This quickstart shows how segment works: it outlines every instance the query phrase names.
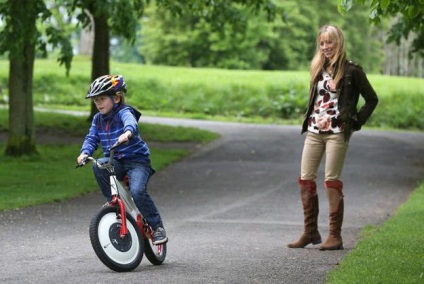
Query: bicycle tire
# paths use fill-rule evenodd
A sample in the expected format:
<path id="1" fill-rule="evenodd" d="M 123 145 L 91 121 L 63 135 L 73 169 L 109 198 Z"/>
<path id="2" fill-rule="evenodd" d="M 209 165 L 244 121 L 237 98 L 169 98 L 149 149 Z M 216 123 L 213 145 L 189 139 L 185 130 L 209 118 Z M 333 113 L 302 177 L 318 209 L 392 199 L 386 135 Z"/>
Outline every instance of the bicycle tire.
<path id="1" fill-rule="evenodd" d="M 145 238 L 144 241 L 144 252 L 146 256 L 147 259 L 154 265 L 159 265 L 163 263 L 166 257 L 167 249 L 167 243 L 164 243 L 159 245 L 155 245 L 153 244 L 151 239 Z"/>
<path id="2" fill-rule="evenodd" d="M 105 266 L 117 272 L 125 272 L 134 270 L 139 265 L 142 260 L 144 252 L 144 240 L 142 235 L 138 229 L 135 220 L 127 213 L 127 221 L 128 235 L 121 239 L 119 235 L 119 230 L 121 226 L 121 222 L 117 218 L 117 208 L 112 206 L 107 206 L 100 209 L 91 219 L 89 230 L 90 240 L 93 248 L 97 256 Z"/>

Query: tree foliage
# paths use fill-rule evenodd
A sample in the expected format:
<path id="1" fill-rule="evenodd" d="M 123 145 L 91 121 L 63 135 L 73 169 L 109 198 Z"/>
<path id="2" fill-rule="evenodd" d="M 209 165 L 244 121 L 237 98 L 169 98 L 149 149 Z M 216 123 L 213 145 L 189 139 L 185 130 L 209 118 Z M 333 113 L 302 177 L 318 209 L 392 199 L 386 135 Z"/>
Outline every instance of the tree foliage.
<path id="1" fill-rule="evenodd" d="M 191 15 L 200 18 L 213 25 L 213 30 L 224 30 L 226 24 L 230 23 L 236 30 L 242 30 L 247 26 L 248 19 L 240 9 L 240 6 L 250 10 L 251 12 L 258 13 L 262 11 L 266 13 L 267 17 L 271 22 L 280 12 L 278 8 L 273 0 L 235 0 L 231 1 L 223 0 L 194 0 L 190 1 L 182 0 L 156 0 L 156 3 L 159 8 L 170 12 L 176 16 L 182 16 Z"/>
<path id="2" fill-rule="evenodd" d="M 83 28 L 87 27 L 94 30 L 94 39 L 92 57 L 92 61 L 91 80 L 93 81 L 98 77 L 110 73 L 110 42 L 111 34 L 118 35 L 132 43 L 134 43 L 136 33 L 136 29 L 139 18 L 144 14 L 144 0 L 118 0 L 114 1 L 92 0 L 60 0 L 61 3 L 66 6 L 70 14 L 76 14 L 76 18 Z M 88 119 L 91 120 L 97 110 L 92 103 L 91 113 Z"/>
<path id="3" fill-rule="evenodd" d="M 261 38 L 264 39 L 268 37 L 270 33 L 271 25 L 262 21 L 253 21 L 248 23 L 242 28 L 233 26 L 233 23 L 225 23 L 217 28 L 215 23 L 209 22 L 204 18 L 189 14 L 183 17 L 176 18 L 173 14 L 168 11 L 151 9 L 147 12 L 147 16 L 142 25 L 142 36 L 143 40 L 141 52 L 145 57 L 147 62 L 155 64 L 164 64 L 178 66 L 205 67 L 213 67 L 235 69 L 261 69 L 261 62 L 267 55 L 266 47 L 260 50 L 256 48 Z M 249 18 L 255 19 L 260 18 L 247 12 L 245 13 L 249 13 Z"/>
<path id="4" fill-rule="evenodd" d="M 0 19 L 5 23 L 0 32 L 0 54 L 6 53 L 10 56 L 22 57 L 21 52 L 24 42 L 31 38 L 35 47 L 43 54 L 47 54 L 47 46 L 60 49 L 58 60 L 59 64 L 64 64 L 68 72 L 73 57 L 71 44 L 69 40 L 69 34 L 64 32 L 52 19 L 52 13 L 43 0 L 29 0 L 17 1 L 9 0 L 7 1 L 0 1 Z M 32 8 L 26 11 L 29 17 L 20 18 L 13 12 L 14 6 L 21 11 L 28 6 Z M 32 22 L 32 17 L 36 18 Z"/>
<path id="5" fill-rule="evenodd" d="M 381 47 L 375 37 L 375 29 L 370 29 L 366 21 L 366 9 L 357 8 L 344 18 L 337 15 L 337 3 L 331 0 L 322 0 L 318 2 L 311 0 L 300 1 L 292 0 L 275 0 L 273 6 L 273 20 L 269 21 L 268 11 L 254 11 L 250 8 L 240 5 L 232 7 L 243 21 L 242 28 L 232 22 L 228 22 L 218 27 L 206 18 L 189 12 L 178 16 L 160 7 L 156 9 L 149 7 L 142 22 L 141 44 L 140 51 L 147 63 L 155 64 L 200 67 L 215 67 L 233 69 L 292 70 L 304 70 L 308 68 L 310 59 L 314 52 L 316 33 L 320 26 L 326 24 L 335 24 L 341 27 L 345 31 L 350 59 L 363 63 L 368 71 L 378 72 L 382 58 L 378 51 Z"/>
<path id="6" fill-rule="evenodd" d="M 423 56 L 424 56 L 424 0 L 382 0 L 378 1 L 356 0 L 339 0 L 339 12 L 345 15 L 355 4 L 366 5 L 369 9 L 369 18 L 372 23 L 379 24 L 382 17 L 393 17 L 397 19 L 396 23 L 390 29 L 388 40 L 390 42 L 395 42 L 399 45 L 402 38 L 406 39 L 411 35 L 415 37 L 413 40 L 413 48 L 412 52 L 417 52 Z"/>

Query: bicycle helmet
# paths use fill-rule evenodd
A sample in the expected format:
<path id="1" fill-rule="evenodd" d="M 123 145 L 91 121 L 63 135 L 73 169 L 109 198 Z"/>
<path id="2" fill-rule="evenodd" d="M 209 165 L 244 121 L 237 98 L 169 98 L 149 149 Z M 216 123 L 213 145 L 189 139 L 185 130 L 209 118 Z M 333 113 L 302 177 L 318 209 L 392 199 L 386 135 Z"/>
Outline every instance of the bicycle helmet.
<path id="1" fill-rule="evenodd" d="M 87 92 L 86 99 L 94 97 L 100 95 L 113 95 L 117 92 L 121 91 L 125 93 L 127 91 L 125 82 L 123 76 L 119 75 L 105 75 L 96 79 L 91 83 L 89 91 Z"/>

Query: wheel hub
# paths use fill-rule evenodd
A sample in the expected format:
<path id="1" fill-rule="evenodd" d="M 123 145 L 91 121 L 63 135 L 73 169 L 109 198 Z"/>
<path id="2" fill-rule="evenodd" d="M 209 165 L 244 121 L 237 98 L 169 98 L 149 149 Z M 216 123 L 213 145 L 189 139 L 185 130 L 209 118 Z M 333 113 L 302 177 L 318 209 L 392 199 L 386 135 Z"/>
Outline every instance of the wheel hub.
<path id="1" fill-rule="evenodd" d="M 132 245 L 132 241 L 131 234 L 129 234 L 129 233 L 122 238 L 120 236 L 121 223 L 115 223 L 110 226 L 109 232 L 109 236 L 111 243 L 118 251 L 125 252 L 129 251 Z"/>

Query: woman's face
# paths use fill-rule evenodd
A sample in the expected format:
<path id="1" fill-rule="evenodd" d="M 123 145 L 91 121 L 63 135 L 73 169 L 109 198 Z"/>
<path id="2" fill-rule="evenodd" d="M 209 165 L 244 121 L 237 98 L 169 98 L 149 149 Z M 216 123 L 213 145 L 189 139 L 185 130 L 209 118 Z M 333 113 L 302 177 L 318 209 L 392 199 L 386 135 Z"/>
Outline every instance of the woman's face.
<path id="1" fill-rule="evenodd" d="M 331 59 L 333 58 L 335 54 L 336 46 L 335 42 L 331 40 L 328 34 L 329 33 L 324 33 L 320 36 L 319 40 L 319 44 L 321 52 L 327 59 Z"/>

